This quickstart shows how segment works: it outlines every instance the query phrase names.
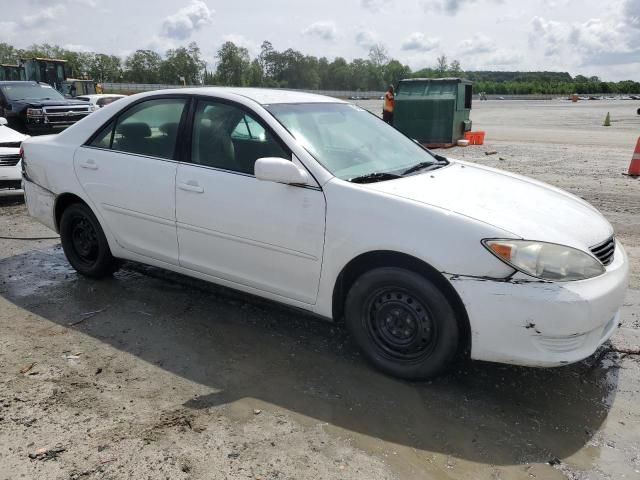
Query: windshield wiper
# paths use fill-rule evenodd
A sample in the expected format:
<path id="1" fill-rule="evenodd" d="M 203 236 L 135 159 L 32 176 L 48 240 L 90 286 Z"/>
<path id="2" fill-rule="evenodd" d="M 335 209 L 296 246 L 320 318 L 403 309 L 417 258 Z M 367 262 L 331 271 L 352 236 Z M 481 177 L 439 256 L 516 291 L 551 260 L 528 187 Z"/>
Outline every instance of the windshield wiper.
<path id="1" fill-rule="evenodd" d="M 403 172 L 402 175 L 408 175 L 419 171 L 426 170 L 432 170 L 443 167 L 449 163 L 444 157 L 438 156 L 434 157 L 439 161 L 435 162 L 421 162 L 417 164 L 410 167 Z"/>
<path id="2" fill-rule="evenodd" d="M 385 172 L 374 172 L 368 174 L 356 177 L 349 179 L 350 182 L 355 183 L 362 183 L 360 184 L 368 183 L 372 183 L 380 181 L 395 179 L 401 178 L 401 176 L 396 174 Z"/>

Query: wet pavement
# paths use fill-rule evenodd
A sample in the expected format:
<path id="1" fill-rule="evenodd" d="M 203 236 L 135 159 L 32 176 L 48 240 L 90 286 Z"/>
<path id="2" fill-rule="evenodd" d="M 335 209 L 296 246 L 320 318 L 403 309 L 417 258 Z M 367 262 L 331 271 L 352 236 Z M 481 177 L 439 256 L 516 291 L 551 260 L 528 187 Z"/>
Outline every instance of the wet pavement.
<path id="1" fill-rule="evenodd" d="M 271 412 L 275 423 L 281 414 L 312 439 L 320 428 L 328 443 L 347 438 L 350 448 L 364 453 L 349 470 L 382 468 L 390 478 L 629 478 L 638 476 L 640 428 L 636 399 L 640 386 L 639 357 L 605 349 L 582 364 L 551 370 L 529 369 L 477 362 L 459 363 L 450 375 L 415 385 L 380 375 L 363 362 L 342 328 L 246 295 L 151 267 L 128 264 L 109 281 L 92 281 L 79 277 L 69 268 L 59 245 L 0 259 L 0 324 L 4 333 L 0 345 L 4 390 L 22 399 L 22 410 L 50 426 L 68 427 L 66 415 L 49 415 L 42 411 L 42 398 L 30 406 L 31 383 L 44 384 L 66 390 L 65 397 L 44 400 L 49 407 L 63 410 L 79 406 L 78 426 L 59 438 L 68 450 L 56 462 L 71 469 L 67 457 L 82 457 L 86 447 L 85 426 L 106 431 L 121 424 L 119 402 L 107 397 L 128 383 L 124 399 L 131 398 L 140 417 L 178 411 L 207 432 L 222 411 L 241 441 L 250 444 L 256 434 L 246 430 L 246 422 L 254 417 L 253 408 Z M 23 437 L 9 413 L 1 422 L 0 445 L 6 446 L 9 438 Z M 13 469 L 33 462 L 5 451 L 0 458 L 0 466 Z M 89 365 L 82 369 L 70 368 L 63 355 L 74 355 L 81 351 L 76 363 Z M 19 375 L 20 367 L 37 361 L 37 375 Z M 282 478 L 314 478 L 292 468 Z M 75 389 L 85 399 L 87 387 L 93 394 L 78 406 L 73 399 Z M 104 440 L 117 450 L 121 430 Z M 100 367 L 99 386 L 84 385 Z M 347 475 L 339 469 L 335 478 L 372 478 Z M 198 461 L 195 457 L 192 478 L 210 478 L 195 474 Z M 184 441 L 198 443 L 199 433 Z M 289 451 L 277 449 L 277 454 L 286 457 Z M 45 371 L 53 368 L 56 374 L 51 377 Z M 373 468 L 374 458 L 382 465 Z"/>

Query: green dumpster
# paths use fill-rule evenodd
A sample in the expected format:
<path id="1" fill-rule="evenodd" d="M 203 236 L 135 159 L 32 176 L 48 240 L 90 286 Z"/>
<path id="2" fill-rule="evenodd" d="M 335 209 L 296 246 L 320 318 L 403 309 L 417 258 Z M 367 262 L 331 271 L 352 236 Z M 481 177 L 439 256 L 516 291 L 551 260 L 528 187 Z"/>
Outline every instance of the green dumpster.
<path id="1" fill-rule="evenodd" d="M 400 80 L 396 90 L 393 123 L 394 127 L 413 139 L 423 144 L 433 146 L 444 146 L 453 145 L 464 136 L 464 132 L 471 130 L 470 114 L 472 99 L 472 82 L 461 78 L 442 78 L 438 79 L 422 78 Z"/>

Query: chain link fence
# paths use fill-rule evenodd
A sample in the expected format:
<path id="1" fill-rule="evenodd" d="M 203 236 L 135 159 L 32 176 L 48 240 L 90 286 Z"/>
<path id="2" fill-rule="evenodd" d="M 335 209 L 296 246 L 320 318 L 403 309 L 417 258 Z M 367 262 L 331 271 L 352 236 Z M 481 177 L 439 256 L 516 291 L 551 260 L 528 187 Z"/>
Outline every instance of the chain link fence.
<path id="1" fill-rule="evenodd" d="M 192 85 L 186 86 L 182 85 L 160 84 L 117 83 L 110 83 L 106 82 L 102 84 L 104 93 L 109 93 L 132 94 L 149 91 L 167 89 L 176 89 L 200 87 L 207 87 L 207 85 L 199 86 Z M 291 90 L 311 93 L 341 98 L 375 99 L 382 97 L 385 93 L 381 91 L 361 91 L 339 90 L 317 90 L 295 89 L 287 89 Z"/>

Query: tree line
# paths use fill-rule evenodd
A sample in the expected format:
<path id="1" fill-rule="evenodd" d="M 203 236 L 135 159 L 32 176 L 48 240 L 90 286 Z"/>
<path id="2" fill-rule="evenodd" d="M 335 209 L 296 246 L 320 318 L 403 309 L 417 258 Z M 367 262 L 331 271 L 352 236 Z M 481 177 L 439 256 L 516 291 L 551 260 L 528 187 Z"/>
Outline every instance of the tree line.
<path id="1" fill-rule="evenodd" d="M 65 59 L 76 77 L 85 76 L 100 82 L 163 83 L 169 84 L 208 85 L 269 87 L 320 90 L 380 91 L 404 78 L 421 78 L 464 77 L 474 81 L 474 90 L 494 94 L 570 94 L 574 93 L 627 94 L 640 94 L 640 82 L 629 80 L 617 82 L 606 82 L 597 77 L 573 76 L 566 72 L 464 71 L 457 60 L 449 61 L 445 55 L 438 56 L 434 65 L 413 71 L 410 67 L 389 56 L 385 46 L 373 45 L 366 58 L 357 58 L 349 61 L 341 57 L 331 59 L 307 55 L 291 48 L 278 52 L 268 40 L 262 43 L 259 53 L 253 59 L 246 48 L 227 40 L 219 49 L 214 58 L 207 62 L 197 44 L 193 42 L 185 46 L 167 50 L 163 55 L 151 50 L 137 50 L 124 58 L 102 53 L 74 51 L 50 44 L 33 45 L 26 49 L 19 49 L 5 43 L 0 43 L 0 63 L 16 64 L 19 58 L 43 57 Z M 207 64 L 216 65 L 213 69 L 208 69 Z"/>

